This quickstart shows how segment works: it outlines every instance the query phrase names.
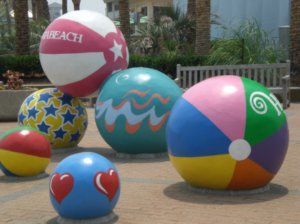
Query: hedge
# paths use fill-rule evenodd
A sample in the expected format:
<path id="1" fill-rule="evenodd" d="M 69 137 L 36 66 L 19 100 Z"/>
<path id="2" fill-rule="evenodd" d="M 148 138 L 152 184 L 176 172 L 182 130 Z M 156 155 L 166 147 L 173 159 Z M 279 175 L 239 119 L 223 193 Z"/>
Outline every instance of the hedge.
<path id="1" fill-rule="evenodd" d="M 0 75 L 2 80 L 2 74 L 6 72 L 8 70 L 12 70 L 21 72 L 25 74 L 26 75 L 31 75 L 35 73 L 43 73 L 42 67 L 41 67 L 38 55 L 26 55 L 22 56 L 10 55 L 4 55 L 0 56 Z"/>
<path id="2" fill-rule="evenodd" d="M 203 64 L 205 58 L 193 55 L 181 55 L 169 53 L 158 55 L 130 55 L 130 59 L 129 68 L 134 67 L 147 67 L 156 69 L 174 78 L 176 73 L 176 64 L 189 65 L 198 65 Z M 18 71 L 23 73 L 27 76 L 37 73 L 43 73 L 43 71 L 39 59 L 39 55 L 26 55 L 22 56 L 12 55 L 2 55 L 0 58 L 0 80 L 3 79 L 1 74 L 5 73 L 6 70 L 11 70 Z"/>

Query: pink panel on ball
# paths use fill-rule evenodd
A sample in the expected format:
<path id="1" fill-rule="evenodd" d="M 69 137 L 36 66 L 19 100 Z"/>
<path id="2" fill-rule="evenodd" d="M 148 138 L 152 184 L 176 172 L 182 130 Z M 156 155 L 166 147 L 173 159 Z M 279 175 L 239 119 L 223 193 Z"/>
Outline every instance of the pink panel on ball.
<path id="1" fill-rule="evenodd" d="M 244 87 L 242 82 L 240 78 L 235 76 L 221 76 L 219 77 L 211 78 L 204 81 L 190 88 L 183 96 L 184 100 L 185 99 L 193 105 L 213 122 L 226 136 L 232 140 L 244 138 L 244 133 L 246 122 L 246 107 Z"/>
<path id="2" fill-rule="evenodd" d="M 41 40 L 40 53 L 57 54 L 64 53 L 73 53 L 94 52 L 101 51 L 101 47 L 104 48 L 103 44 L 98 42 L 104 40 L 104 38 L 94 31 L 86 27 L 79 23 L 69 20 L 63 19 L 59 19 L 50 24 L 49 26 L 43 34 Z"/>

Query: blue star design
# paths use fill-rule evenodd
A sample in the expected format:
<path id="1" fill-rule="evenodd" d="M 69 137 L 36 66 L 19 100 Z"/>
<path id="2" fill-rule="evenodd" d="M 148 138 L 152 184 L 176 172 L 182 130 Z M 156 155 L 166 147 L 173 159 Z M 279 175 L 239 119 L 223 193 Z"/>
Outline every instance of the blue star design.
<path id="1" fill-rule="evenodd" d="M 52 126 L 48 125 L 43 121 L 41 124 L 37 125 L 38 129 L 42 132 L 47 134 L 48 133 L 48 129 Z"/>
<path id="2" fill-rule="evenodd" d="M 66 135 L 66 131 L 65 131 L 61 128 L 59 129 L 55 131 L 54 130 L 55 136 L 55 138 L 61 138 L 63 141 L 64 137 L 65 133 Z"/>
<path id="3" fill-rule="evenodd" d="M 32 118 L 36 119 L 36 114 L 40 112 L 37 110 L 36 109 L 34 106 L 32 109 L 28 110 L 28 120 L 30 117 L 34 117 Z"/>
<path id="4" fill-rule="evenodd" d="M 35 96 L 31 95 L 30 96 L 26 98 L 25 102 L 26 106 L 30 106 L 28 105 L 30 104 L 33 99 L 34 101 L 34 97 Z"/>
<path id="5" fill-rule="evenodd" d="M 70 104 L 68 105 L 72 106 L 72 101 L 73 97 L 69 95 L 65 94 L 62 95 L 62 96 L 58 98 L 58 99 L 62 101 L 62 105 L 66 104 Z"/>
<path id="6" fill-rule="evenodd" d="M 51 94 L 47 93 L 43 93 L 42 95 L 41 93 L 39 100 L 40 102 L 43 101 L 47 104 L 49 100 L 49 99 L 53 97 Z"/>
<path id="7" fill-rule="evenodd" d="M 24 124 L 24 120 L 26 117 L 22 111 L 18 116 L 18 120 L 20 124 Z"/>
<path id="8" fill-rule="evenodd" d="M 71 137 L 70 142 L 74 142 L 78 141 L 78 140 L 80 137 L 81 136 L 79 131 L 75 132 L 77 133 L 71 134 Z"/>
<path id="9" fill-rule="evenodd" d="M 62 114 L 62 115 L 64 119 L 64 123 L 68 123 L 69 122 L 72 126 L 73 124 L 73 122 L 76 115 L 75 115 L 69 112 L 71 111 L 67 110 L 68 111 L 64 114 Z"/>
<path id="10" fill-rule="evenodd" d="M 53 115 L 55 118 L 56 114 L 57 108 L 52 105 L 54 104 L 52 104 L 48 107 L 46 107 L 44 108 L 46 112 L 46 115 L 44 116 Z"/>
<path id="11" fill-rule="evenodd" d="M 83 115 L 85 115 L 85 111 L 83 110 L 85 110 L 84 107 L 83 107 L 79 105 L 76 107 L 76 108 L 78 112 L 78 116 Z"/>

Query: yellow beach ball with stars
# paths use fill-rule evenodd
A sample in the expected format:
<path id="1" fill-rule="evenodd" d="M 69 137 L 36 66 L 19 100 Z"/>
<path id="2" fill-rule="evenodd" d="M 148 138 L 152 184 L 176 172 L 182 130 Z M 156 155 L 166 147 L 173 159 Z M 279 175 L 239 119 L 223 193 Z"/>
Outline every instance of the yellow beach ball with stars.
<path id="1" fill-rule="evenodd" d="M 82 104 L 79 98 L 73 97 L 62 92 L 56 88 L 47 88 L 36 91 L 27 97 L 21 106 L 18 116 L 18 121 L 20 125 L 35 128 L 45 134 L 51 145 L 52 149 L 63 149 L 76 147 L 84 135 L 88 125 L 86 108 Z"/>

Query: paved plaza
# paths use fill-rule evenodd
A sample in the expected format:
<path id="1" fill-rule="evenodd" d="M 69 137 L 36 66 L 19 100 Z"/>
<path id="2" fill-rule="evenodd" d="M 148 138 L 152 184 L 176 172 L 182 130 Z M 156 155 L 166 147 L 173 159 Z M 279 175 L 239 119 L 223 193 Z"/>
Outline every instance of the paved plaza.
<path id="1" fill-rule="evenodd" d="M 114 211 L 118 218 L 109 223 L 134 224 L 172 224 L 176 223 L 193 224 L 273 224 L 300 224 L 300 218 L 300 103 L 294 103 L 286 112 L 288 119 L 290 135 L 290 142 L 288 152 L 282 167 L 270 185 L 270 190 L 263 193 L 251 195 L 237 195 L 231 196 L 222 194 L 210 193 L 206 194 L 190 190 L 172 166 L 167 157 L 154 159 L 118 159 L 113 151 L 103 140 L 99 134 L 94 121 L 94 112 L 93 108 L 88 108 L 89 125 L 85 136 L 79 145 L 79 151 L 91 151 L 96 152 L 110 159 L 117 167 L 121 180 L 121 193 L 119 201 Z M 29 224 L 42 223 L 55 224 L 58 216 L 50 202 L 48 185 L 50 180 L 46 178 L 31 180 L 13 180 L 4 176 L 0 170 L 0 223 L 17 224 Z M 53 155 L 49 166 L 46 171 L 50 175 L 56 164 L 75 151 Z M 17 122 L 7 123 L 1 122 L 0 127 L 0 134 L 12 128 L 17 126 Z"/>

